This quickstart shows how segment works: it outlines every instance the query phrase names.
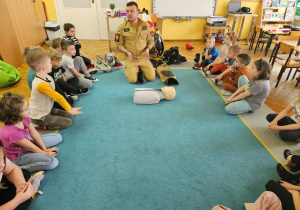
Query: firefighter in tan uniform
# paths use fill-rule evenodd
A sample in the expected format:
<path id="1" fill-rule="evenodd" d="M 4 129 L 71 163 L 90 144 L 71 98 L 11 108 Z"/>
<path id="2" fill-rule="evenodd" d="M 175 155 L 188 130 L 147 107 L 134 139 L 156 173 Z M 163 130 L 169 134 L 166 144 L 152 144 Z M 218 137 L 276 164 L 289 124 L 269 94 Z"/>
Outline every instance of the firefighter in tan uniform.
<path id="1" fill-rule="evenodd" d="M 149 59 L 149 52 L 152 47 L 154 43 L 154 39 L 152 35 L 152 31 L 148 23 L 138 18 L 139 11 L 136 2 L 128 2 L 126 6 L 127 16 L 128 20 L 120 25 L 116 34 L 115 39 L 118 49 L 123 52 L 127 54 L 125 61 L 126 66 L 125 69 L 125 74 L 127 78 L 130 83 L 137 83 L 138 73 L 140 69 L 143 72 L 146 79 L 152 82 L 155 78 L 155 71 Z"/>

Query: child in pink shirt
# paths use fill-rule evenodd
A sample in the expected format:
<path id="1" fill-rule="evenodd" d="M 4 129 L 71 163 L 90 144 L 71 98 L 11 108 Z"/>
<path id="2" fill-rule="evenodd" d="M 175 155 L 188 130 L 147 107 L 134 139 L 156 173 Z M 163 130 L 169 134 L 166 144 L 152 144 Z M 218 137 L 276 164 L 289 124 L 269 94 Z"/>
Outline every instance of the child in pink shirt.
<path id="1" fill-rule="evenodd" d="M 7 158 L 17 165 L 22 169 L 26 169 L 30 172 L 49 170 L 54 168 L 58 165 L 58 161 L 55 157 L 56 153 L 60 150 L 56 147 L 52 147 L 62 141 L 62 138 L 60 134 L 56 133 L 40 136 L 34 127 L 29 117 L 30 111 L 27 102 L 23 96 L 6 92 L 0 100 L 0 119 L 4 124 L 0 131 L 0 138 L 3 142 L 5 151 L 7 155 Z M 51 146 L 52 148 L 46 149 Z"/>

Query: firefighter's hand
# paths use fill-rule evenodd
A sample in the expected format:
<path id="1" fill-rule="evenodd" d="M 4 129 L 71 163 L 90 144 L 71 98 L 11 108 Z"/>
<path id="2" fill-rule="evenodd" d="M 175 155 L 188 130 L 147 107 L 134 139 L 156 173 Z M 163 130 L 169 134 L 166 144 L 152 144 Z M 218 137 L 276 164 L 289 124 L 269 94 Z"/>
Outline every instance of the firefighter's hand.
<path id="1" fill-rule="evenodd" d="M 144 57 L 145 55 L 145 60 L 148 60 L 150 56 L 149 53 L 150 49 L 148 48 L 146 49 L 144 55 L 145 53 Z"/>
<path id="2" fill-rule="evenodd" d="M 134 59 L 131 53 L 131 52 L 128 51 L 127 53 L 128 57 L 131 62 L 134 62 Z"/>

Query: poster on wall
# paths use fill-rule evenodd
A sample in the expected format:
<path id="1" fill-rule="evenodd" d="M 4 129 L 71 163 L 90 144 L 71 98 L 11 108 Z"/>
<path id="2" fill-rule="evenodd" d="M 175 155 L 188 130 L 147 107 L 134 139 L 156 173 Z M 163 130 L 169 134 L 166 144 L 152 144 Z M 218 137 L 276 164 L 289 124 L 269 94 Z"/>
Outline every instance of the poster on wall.
<path id="1" fill-rule="evenodd" d="M 300 20 L 300 0 L 297 0 L 296 5 L 295 18 L 294 16 L 295 20 Z"/>

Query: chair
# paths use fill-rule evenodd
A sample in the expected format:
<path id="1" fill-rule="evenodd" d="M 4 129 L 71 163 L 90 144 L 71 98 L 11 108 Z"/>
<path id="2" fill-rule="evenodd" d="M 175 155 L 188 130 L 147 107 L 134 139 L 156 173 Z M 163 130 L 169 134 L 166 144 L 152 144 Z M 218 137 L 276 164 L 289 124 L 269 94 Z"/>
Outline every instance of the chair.
<path id="1" fill-rule="evenodd" d="M 257 35 L 257 27 L 256 25 L 253 31 L 252 38 L 251 36 L 250 43 L 249 50 L 252 50 L 255 40 L 255 39 Z"/>
<path id="2" fill-rule="evenodd" d="M 290 45 L 289 45 L 282 42 L 279 43 L 278 44 L 277 49 L 275 53 L 275 55 L 272 62 L 272 65 L 276 62 L 280 64 L 282 67 L 277 78 L 277 82 L 275 86 L 276 87 L 278 87 L 279 83 L 284 72 L 286 68 L 290 68 L 291 69 L 286 79 L 287 81 L 293 68 L 297 68 L 296 73 L 298 70 L 299 67 L 300 69 L 300 63 L 296 61 L 290 59 L 294 51 L 294 47 Z M 286 60 L 279 59 L 275 59 L 279 56 L 277 54 L 279 50 L 286 54 L 288 54 L 288 56 Z"/>
<path id="3" fill-rule="evenodd" d="M 259 47 L 261 43 L 263 44 L 261 50 L 262 52 L 265 43 L 268 43 L 269 39 L 264 37 L 264 35 L 263 28 L 261 27 L 256 27 L 255 29 L 255 37 L 256 35 L 259 34 L 259 36 L 256 42 L 255 51 L 254 49 L 254 54 L 256 53 L 256 49 L 259 48 Z M 251 50 L 252 48 L 255 40 L 253 41 L 252 45 Z M 255 39 L 255 38 L 254 36 L 254 40 Z"/>
<path id="4" fill-rule="evenodd" d="M 298 41 L 299 39 L 299 37 L 297 36 L 280 36 L 279 35 L 278 40 L 273 50 L 269 60 L 269 64 L 270 62 L 273 68 L 274 61 L 273 59 L 275 55 L 275 53 L 277 49 L 279 43 L 283 41 Z M 278 58 L 282 60 L 286 60 L 288 57 L 288 55 L 286 54 L 279 54 L 281 55 L 277 55 L 277 59 Z M 298 53 L 295 53 L 297 54 L 291 56 L 290 60 L 300 61 L 300 57 L 298 57 Z M 273 63 L 272 61 L 273 60 Z"/>
<path id="5" fill-rule="evenodd" d="M 300 31 L 291 31 L 290 36 L 298 36 L 299 38 L 300 34 Z"/>

